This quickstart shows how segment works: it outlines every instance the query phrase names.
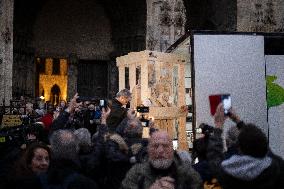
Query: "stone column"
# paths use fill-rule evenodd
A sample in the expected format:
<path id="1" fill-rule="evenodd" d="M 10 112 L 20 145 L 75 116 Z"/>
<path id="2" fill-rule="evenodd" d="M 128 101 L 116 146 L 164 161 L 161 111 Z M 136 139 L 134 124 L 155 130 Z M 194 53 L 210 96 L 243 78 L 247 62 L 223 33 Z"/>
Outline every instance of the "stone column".
<path id="1" fill-rule="evenodd" d="M 13 69 L 12 71 L 13 65 L 13 22 L 14 0 L 1 0 L 0 3 L 0 98 L 1 102 L 4 98 L 5 100 L 5 105 L 9 104 L 10 99 L 12 99 L 12 78 Z"/>
<path id="2" fill-rule="evenodd" d="M 129 81 L 130 91 L 134 90 L 133 89 L 136 85 L 136 76 L 137 78 L 136 73 L 136 66 L 137 65 L 133 64 L 129 66 L 129 78 L 135 78 L 133 79 L 132 79 Z"/>
<path id="3" fill-rule="evenodd" d="M 78 62 L 79 62 L 78 58 L 76 54 L 70 54 L 68 60 L 67 78 L 67 99 L 69 100 L 74 96 L 77 91 L 77 85 L 78 69 L 77 70 Z"/>
<path id="4" fill-rule="evenodd" d="M 119 69 L 119 91 L 125 88 L 125 67 L 123 66 L 119 66 L 118 71 Z"/>

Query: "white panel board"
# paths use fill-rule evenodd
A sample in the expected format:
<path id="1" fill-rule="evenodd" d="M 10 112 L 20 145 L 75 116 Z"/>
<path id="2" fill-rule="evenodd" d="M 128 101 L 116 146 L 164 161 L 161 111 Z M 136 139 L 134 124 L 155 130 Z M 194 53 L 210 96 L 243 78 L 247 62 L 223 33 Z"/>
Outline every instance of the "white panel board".
<path id="1" fill-rule="evenodd" d="M 269 136 L 269 143 L 272 151 L 277 154 L 284 158 L 284 145 L 283 140 L 284 142 L 284 55 L 271 55 L 266 57 L 266 71 L 268 86 L 268 93 L 271 93 L 271 95 L 268 95 L 268 98 L 272 98 L 270 100 L 268 112 Z"/>
<path id="2" fill-rule="evenodd" d="M 194 80 L 195 84 L 195 97 L 196 123 L 197 127 L 203 122 L 213 125 L 214 123 L 213 119 L 210 114 L 209 100 L 208 96 L 212 94 L 230 93 L 232 97 L 232 106 L 244 121 L 254 123 L 261 128 L 262 128 L 267 135 L 267 117 L 266 94 L 265 69 L 264 50 L 264 36 L 248 35 L 241 35 L 237 34 L 229 35 L 220 35 L 194 34 L 194 70 L 195 76 Z M 230 125 L 233 124 L 227 121 L 226 124 Z"/>

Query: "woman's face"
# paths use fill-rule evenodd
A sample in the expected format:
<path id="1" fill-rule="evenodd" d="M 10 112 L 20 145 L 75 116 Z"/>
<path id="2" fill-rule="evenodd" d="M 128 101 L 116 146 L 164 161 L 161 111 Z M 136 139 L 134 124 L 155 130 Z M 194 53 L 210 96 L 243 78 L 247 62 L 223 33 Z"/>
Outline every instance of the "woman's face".
<path id="1" fill-rule="evenodd" d="M 33 172 L 37 174 L 39 173 L 46 172 L 49 166 L 49 160 L 50 162 L 48 151 L 42 148 L 36 148 L 34 152 L 34 157 L 32 159 L 31 164 L 31 168 Z"/>
<path id="2" fill-rule="evenodd" d="M 65 107 L 66 104 L 65 101 L 61 101 L 60 104 L 61 107 Z"/>

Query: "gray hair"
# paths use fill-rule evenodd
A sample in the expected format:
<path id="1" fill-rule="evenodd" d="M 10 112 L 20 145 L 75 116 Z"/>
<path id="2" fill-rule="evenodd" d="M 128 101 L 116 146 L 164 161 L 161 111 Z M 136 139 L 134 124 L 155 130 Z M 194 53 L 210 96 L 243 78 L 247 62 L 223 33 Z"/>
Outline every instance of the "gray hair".
<path id="1" fill-rule="evenodd" d="M 85 128 L 81 128 L 76 130 L 75 129 L 74 133 L 78 140 L 79 146 L 91 146 L 91 135 L 88 129 Z"/>
<path id="2" fill-rule="evenodd" d="M 141 121 L 137 118 L 133 118 L 135 119 L 129 119 L 127 122 L 126 129 L 125 127 L 124 131 L 127 136 L 138 136 L 136 135 L 140 136 L 140 135 L 142 136 L 143 127 Z"/>
<path id="3" fill-rule="evenodd" d="M 51 150 L 53 156 L 51 156 L 55 159 L 65 159 L 76 160 L 78 157 L 79 148 L 78 145 L 77 138 L 71 130 L 56 130 L 58 131 L 54 131 L 50 138 Z"/>
<path id="4" fill-rule="evenodd" d="M 117 97 L 125 96 L 126 97 L 131 97 L 131 92 L 127 89 L 123 89 L 117 93 L 116 96 Z"/>

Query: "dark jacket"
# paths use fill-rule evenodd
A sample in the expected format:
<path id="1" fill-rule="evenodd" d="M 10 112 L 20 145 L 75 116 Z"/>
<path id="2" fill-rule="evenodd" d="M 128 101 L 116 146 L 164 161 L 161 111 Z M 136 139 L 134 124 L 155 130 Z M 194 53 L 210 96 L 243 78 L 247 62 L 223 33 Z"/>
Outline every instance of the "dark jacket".
<path id="1" fill-rule="evenodd" d="M 67 111 L 62 111 L 56 119 L 54 119 L 50 127 L 50 130 L 53 131 L 61 129 L 67 128 L 68 123 L 69 119 L 70 113 L 66 112 Z"/>
<path id="2" fill-rule="evenodd" d="M 221 137 L 222 131 L 221 129 L 214 129 L 214 135 L 210 136 L 209 140 L 208 149 L 208 160 L 212 170 L 216 176 L 219 182 L 224 189 L 240 189 L 238 188 L 247 189 L 274 189 L 283 188 L 284 186 L 283 177 L 284 179 L 283 170 L 283 163 L 276 159 L 272 157 L 266 156 L 263 158 L 255 158 L 251 156 L 245 155 L 234 155 L 229 158 L 224 160 L 223 147 L 223 142 Z"/>
<path id="3" fill-rule="evenodd" d="M 4 183 L 1 183 L 1 188 L 4 189 L 24 189 L 37 188 L 41 188 L 41 185 L 39 180 L 35 174 L 30 170 L 31 171 L 22 171 L 16 170 L 16 172 L 10 173 Z"/>
<path id="4" fill-rule="evenodd" d="M 116 134 L 109 134 L 111 135 L 107 136 L 106 143 L 105 151 L 107 162 L 107 166 L 106 164 L 107 170 L 107 177 L 106 188 L 112 189 L 116 189 L 120 188 L 120 185 L 127 172 L 131 167 L 130 160 L 129 162 L 130 156 L 129 158 L 128 151 L 129 149 L 127 144 L 123 138 L 120 135 Z"/>
<path id="5" fill-rule="evenodd" d="M 174 161 L 171 167 L 167 170 L 162 171 L 154 168 L 151 165 L 148 161 L 144 163 L 135 165 L 130 169 L 122 183 L 122 189 L 147 189 L 154 183 L 156 179 L 158 179 L 163 176 L 170 176 L 174 178 L 176 182 L 176 189 L 199 189 L 203 188 L 201 179 L 198 173 L 193 169 L 189 163 L 182 162 L 182 161 L 176 154 L 174 160 Z"/>
<path id="6" fill-rule="evenodd" d="M 83 114 L 84 123 L 83 127 L 87 128 L 91 134 L 92 136 L 95 132 L 96 134 L 97 128 L 97 124 L 95 123 L 96 115 L 95 117 L 96 111 L 94 110 L 90 110 L 88 109 L 84 111 Z M 91 124 L 90 122 L 92 119 L 93 123 Z"/>
<path id="7" fill-rule="evenodd" d="M 211 181 L 213 177 L 213 176 L 211 171 L 207 160 L 202 160 L 197 163 L 193 165 L 192 165 L 195 170 L 199 173 L 204 183 L 206 181 Z"/>
<path id="8" fill-rule="evenodd" d="M 107 124 L 111 132 L 116 130 L 116 128 L 127 115 L 127 109 L 121 106 L 123 105 L 116 99 L 113 99 L 112 103 L 111 110 L 109 117 L 107 119 Z"/>
<path id="9" fill-rule="evenodd" d="M 67 177 L 74 173 L 75 173 L 79 174 L 73 179 L 72 180 L 68 186 L 68 189 L 96 189 L 98 188 L 95 182 L 89 178 L 85 176 L 80 173 L 80 166 L 74 162 L 70 160 L 64 159 L 66 160 L 63 159 L 59 160 L 55 160 L 51 161 L 50 167 L 47 174 L 47 179 L 49 184 L 55 185 L 62 184 Z"/>
<path id="10" fill-rule="evenodd" d="M 25 165 L 25 162 L 21 158 L 16 160 L 14 156 L 17 155 L 18 158 L 22 156 L 23 155 L 19 150 L 15 149 L 9 154 L 8 154 L 7 158 L 11 158 L 10 161 L 2 162 L 5 164 L 1 165 L 1 176 L 0 180 L 2 181 L 2 178 L 4 182 L 0 182 L 0 188 L 15 189 L 30 189 L 31 187 L 40 188 L 40 183 L 37 177 L 29 167 Z M 4 168 L 9 168 L 9 170 L 2 170 Z"/>

